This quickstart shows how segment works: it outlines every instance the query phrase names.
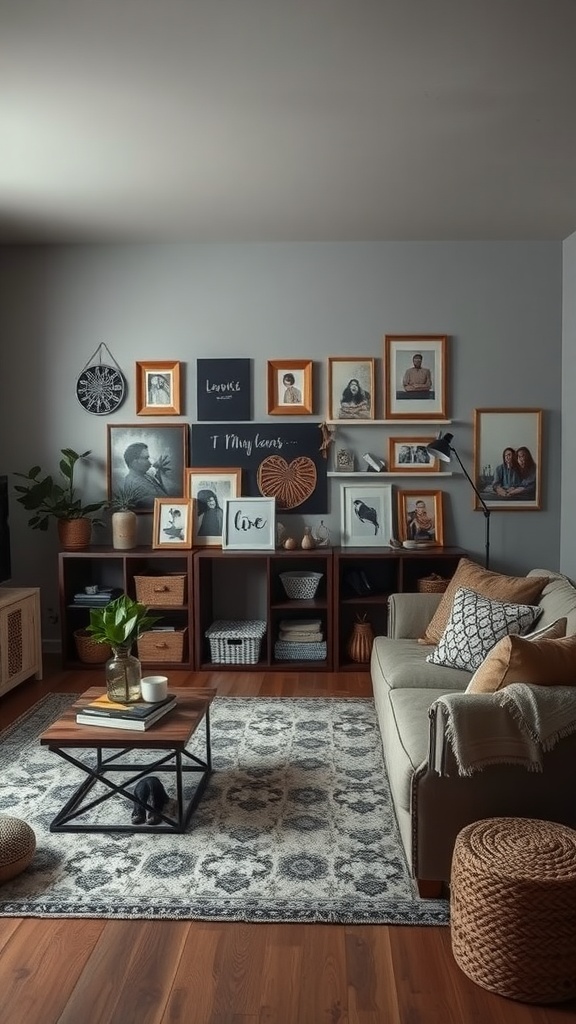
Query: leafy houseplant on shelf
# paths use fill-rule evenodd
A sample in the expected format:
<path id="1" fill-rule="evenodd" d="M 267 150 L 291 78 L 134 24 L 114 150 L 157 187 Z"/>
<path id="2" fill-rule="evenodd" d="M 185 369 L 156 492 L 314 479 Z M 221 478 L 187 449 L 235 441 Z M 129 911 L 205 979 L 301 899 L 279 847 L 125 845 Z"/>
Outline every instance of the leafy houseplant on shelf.
<path id="1" fill-rule="evenodd" d="M 107 694 L 110 700 L 130 703 L 140 699 L 141 662 L 131 654 L 132 645 L 145 632 L 149 631 L 159 620 L 159 616 L 151 616 L 147 607 L 124 594 L 101 608 L 90 608 L 90 625 L 86 628 L 96 643 L 108 643 L 113 651 L 112 658 L 107 661 L 105 668 Z"/>
<path id="2" fill-rule="evenodd" d="M 33 466 L 27 474 L 15 473 L 14 475 L 27 483 L 14 485 L 19 496 L 17 500 L 28 511 L 34 513 L 27 522 L 31 528 L 47 531 L 51 517 L 57 520 L 59 540 L 64 550 L 81 550 L 88 547 L 91 538 L 92 524 L 101 525 L 103 520 L 92 517 L 106 505 L 105 501 L 83 504 L 77 493 L 74 483 L 75 470 L 79 462 L 89 462 L 91 450 L 79 454 L 70 448 L 63 448 L 59 468 L 65 483 L 59 483 L 49 474 L 43 476 L 40 466 Z"/>

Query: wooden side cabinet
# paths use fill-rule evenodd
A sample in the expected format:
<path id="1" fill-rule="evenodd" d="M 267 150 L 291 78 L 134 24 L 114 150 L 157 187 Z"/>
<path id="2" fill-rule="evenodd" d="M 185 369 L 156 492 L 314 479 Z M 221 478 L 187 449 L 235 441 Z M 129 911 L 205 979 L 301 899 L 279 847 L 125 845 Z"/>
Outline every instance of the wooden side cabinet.
<path id="1" fill-rule="evenodd" d="M 0 588 L 0 697 L 30 677 L 42 678 L 40 588 Z"/>

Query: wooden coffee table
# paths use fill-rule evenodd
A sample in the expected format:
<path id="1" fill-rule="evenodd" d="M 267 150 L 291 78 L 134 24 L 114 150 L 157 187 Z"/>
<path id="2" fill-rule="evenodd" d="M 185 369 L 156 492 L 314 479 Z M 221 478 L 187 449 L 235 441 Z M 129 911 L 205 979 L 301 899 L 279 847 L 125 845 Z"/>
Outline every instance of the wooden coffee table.
<path id="1" fill-rule="evenodd" d="M 169 688 L 177 696 L 178 705 L 147 730 L 139 731 L 87 726 L 76 723 L 76 711 L 104 693 L 104 688 L 91 687 L 40 735 L 40 743 L 85 773 L 86 777 L 50 824 L 50 832 L 181 832 L 186 830 L 192 814 L 202 795 L 211 772 L 211 754 L 209 709 L 217 691 L 212 689 Z M 162 823 L 157 825 L 141 825 L 114 823 L 89 824 L 76 821 L 80 815 L 113 797 L 123 797 L 138 806 L 142 806 L 128 788 L 156 770 L 173 773 L 176 783 L 177 816 L 173 819 L 164 812 L 159 812 Z M 190 753 L 186 748 L 202 721 L 205 728 L 205 747 L 204 760 Z M 196 786 L 187 803 L 184 798 L 184 779 L 192 773 L 199 777 Z M 130 761 L 131 752 L 144 750 L 157 753 L 147 764 Z M 97 781 L 105 785 L 105 792 L 93 800 L 85 800 Z M 134 774 L 116 784 L 109 776 L 121 772 Z"/>

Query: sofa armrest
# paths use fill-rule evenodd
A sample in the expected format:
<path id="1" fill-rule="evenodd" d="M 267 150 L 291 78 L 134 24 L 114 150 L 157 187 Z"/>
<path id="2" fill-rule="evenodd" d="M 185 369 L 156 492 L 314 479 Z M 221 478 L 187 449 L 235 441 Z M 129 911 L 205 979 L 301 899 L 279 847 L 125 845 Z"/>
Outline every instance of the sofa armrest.
<path id="1" fill-rule="evenodd" d="M 443 595 L 438 593 L 415 593 L 406 592 L 391 594 L 388 601 L 388 636 L 394 639 L 417 639 L 423 635 L 437 608 Z"/>

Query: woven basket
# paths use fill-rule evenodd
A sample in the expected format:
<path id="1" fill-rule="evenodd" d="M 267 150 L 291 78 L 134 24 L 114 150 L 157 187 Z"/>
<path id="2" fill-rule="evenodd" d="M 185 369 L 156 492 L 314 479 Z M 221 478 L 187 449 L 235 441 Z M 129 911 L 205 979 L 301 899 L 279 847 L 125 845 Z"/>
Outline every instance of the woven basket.
<path id="1" fill-rule="evenodd" d="M 135 576 L 134 581 L 137 601 L 148 606 L 158 607 L 171 606 L 181 606 L 185 603 L 186 580 L 186 574 L 169 574 L 161 576 Z"/>
<path id="2" fill-rule="evenodd" d="M 314 598 L 323 574 L 318 572 L 303 571 L 299 571 L 283 572 L 279 574 L 283 586 L 287 596 L 291 599 L 305 600 Z"/>
<path id="3" fill-rule="evenodd" d="M 90 633 L 83 629 L 78 629 L 73 632 L 77 654 L 80 661 L 89 664 L 101 664 L 106 662 L 112 655 L 111 647 L 106 643 L 100 643 L 95 641 Z"/>
<path id="4" fill-rule="evenodd" d="M 266 622 L 262 620 L 216 620 L 209 628 L 205 634 L 209 640 L 212 662 L 228 664 L 256 664 L 259 660 L 262 639 L 266 631 Z"/>
<path id="5" fill-rule="evenodd" d="M 141 661 L 154 663 L 167 662 L 182 662 L 184 658 L 184 642 L 187 629 L 169 631 L 151 630 L 142 635 L 137 642 L 138 657 Z"/>
<path id="6" fill-rule="evenodd" d="M 442 577 L 434 573 L 432 573 L 429 577 L 420 578 L 417 582 L 418 592 L 423 593 L 444 593 L 448 586 L 450 580 Z"/>
<path id="7" fill-rule="evenodd" d="M 560 1002 L 576 997 L 576 831 L 557 823 L 535 819 L 501 817 L 481 820 L 462 829 L 456 839 L 452 864 L 450 905 L 452 950 L 456 961 L 464 973 L 478 985 L 506 997 L 532 1003 Z"/>

